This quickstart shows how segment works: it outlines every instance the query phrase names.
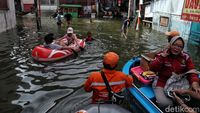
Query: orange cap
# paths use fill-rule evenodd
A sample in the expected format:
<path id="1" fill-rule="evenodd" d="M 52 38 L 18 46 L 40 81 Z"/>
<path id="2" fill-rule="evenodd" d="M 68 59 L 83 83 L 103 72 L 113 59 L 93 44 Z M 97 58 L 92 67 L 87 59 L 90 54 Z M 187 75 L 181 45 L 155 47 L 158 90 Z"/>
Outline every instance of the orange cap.
<path id="1" fill-rule="evenodd" d="M 108 64 L 112 67 L 116 66 L 119 60 L 119 56 L 114 52 L 109 52 L 105 54 L 104 57 L 103 62 L 106 64 Z"/>
<path id="2" fill-rule="evenodd" d="M 165 32 L 165 35 L 173 37 L 175 36 L 179 36 L 181 34 L 177 31 L 172 31 L 168 32 Z"/>

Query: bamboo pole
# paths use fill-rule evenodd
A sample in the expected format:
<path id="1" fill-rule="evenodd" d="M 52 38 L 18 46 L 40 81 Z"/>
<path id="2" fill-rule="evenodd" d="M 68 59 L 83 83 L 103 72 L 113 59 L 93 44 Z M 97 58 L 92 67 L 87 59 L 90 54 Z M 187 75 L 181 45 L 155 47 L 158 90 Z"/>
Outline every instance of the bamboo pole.
<path id="1" fill-rule="evenodd" d="M 141 5 L 143 4 L 143 0 L 140 0 L 139 3 L 138 18 L 137 24 L 136 27 L 137 32 L 139 29 L 140 22 L 141 14 Z"/>
<path id="2" fill-rule="evenodd" d="M 131 8 L 131 1 L 133 0 L 129 0 L 128 13 L 128 17 L 127 18 L 131 17 L 130 16 Z"/>

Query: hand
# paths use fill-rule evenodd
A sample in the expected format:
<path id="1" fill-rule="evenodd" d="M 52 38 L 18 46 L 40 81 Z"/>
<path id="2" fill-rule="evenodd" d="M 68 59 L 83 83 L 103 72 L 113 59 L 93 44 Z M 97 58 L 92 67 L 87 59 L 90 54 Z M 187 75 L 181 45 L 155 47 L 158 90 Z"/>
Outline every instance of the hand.
<path id="1" fill-rule="evenodd" d="M 200 87 L 195 87 L 193 88 L 196 93 L 200 94 Z"/>
<path id="2" fill-rule="evenodd" d="M 178 89 L 174 90 L 175 93 L 184 94 L 188 93 L 187 92 L 187 90 L 181 89 Z"/>
<path id="3" fill-rule="evenodd" d="M 193 82 L 192 85 L 192 87 L 195 92 L 200 94 L 200 87 L 198 82 Z"/>
<path id="4" fill-rule="evenodd" d="M 140 65 L 143 69 L 145 71 L 151 70 L 150 69 L 148 63 L 144 58 L 141 58 Z"/>
<path id="5" fill-rule="evenodd" d="M 184 104 L 184 101 L 179 98 L 174 91 L 173 94 L 178 104 L 179 102 L 180 105 Z"/>

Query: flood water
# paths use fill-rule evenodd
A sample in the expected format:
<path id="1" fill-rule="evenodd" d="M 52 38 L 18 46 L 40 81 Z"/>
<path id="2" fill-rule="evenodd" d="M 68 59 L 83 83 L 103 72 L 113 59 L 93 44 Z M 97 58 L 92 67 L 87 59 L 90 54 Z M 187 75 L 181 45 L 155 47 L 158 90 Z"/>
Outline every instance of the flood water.
<path id="1" fill-rule="evenodd" d="M 137 32 L 132 28 L 129 30 L 127 39 L 121 37 L 120 30 L 122 22 L 120 20 L 100 19 L 95 19 L 91 24 L 89 19 L 73 19 L 72 27 L 74 28 L 74 32 L 81 38 L 86 35 L 87 31 L 91 31 L 95 40 L 87 45 L 85 49 L 78 54 L 78 56 L 74 56 L 55 62 L 46 63 L 34 61 L 31 56 L 31 51 L 35 46 L 43 43 L 43 36 L 48 33 L 54 33 L 56 37 L 60 37 L 66 33 L 66 25 L 64 25 L 60 28 L 57 27 L 55 20 L 49 17 L 42 17 L 42 30 L 38 33 L 34 16 L 33 14 L 32 16 L 28 16 L 17 18 L 17 25 L 16 29 L 1 33 L 0 40 L 0 90 L 0 112 L 3 113 L 69 113 L 75 110 L 76 107 L 89 100 L 90 95 L 92 94 L 84 92 L 82 85 L 90 72 L 100 70 L 102 66 L 102 54 L 108 51 L 114 51 L 120 55 L 120 61 L 117 69 L 120 70 L 125 63 L 134 56 L 161 48 L 163 48 L 167 41 L 163 33 L 160 33 L 153 30 L 144 28 Z M 200 51 L 199 46 L 188 45 L 187 50 L 191 55 L 197 68 L 200 69 Z"/>

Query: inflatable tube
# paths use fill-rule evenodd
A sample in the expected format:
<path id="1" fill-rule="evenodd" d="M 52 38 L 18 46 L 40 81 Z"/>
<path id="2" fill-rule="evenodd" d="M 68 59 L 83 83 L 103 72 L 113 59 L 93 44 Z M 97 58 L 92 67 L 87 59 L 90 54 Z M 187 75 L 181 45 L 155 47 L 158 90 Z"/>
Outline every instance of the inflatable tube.
<path id="1" fill-rule="evenodd" d="M 77 45 L 73 44 L 68 47 L 70 47 L 74 49 L 72 50 L 73 49 L 59 50 L 55 50 L 48 48 L 46 48 L 42 45 L 36 46 L 32 51 L 32 57 L 37 61 L 47 62 L 51 61 L 55 61 L 65 58 L 74 54 L 74 52 L 78 52 L 83 48 L 85 47 L 85 41 L 78 39 L 77 41 L 79 45 Z"/>

